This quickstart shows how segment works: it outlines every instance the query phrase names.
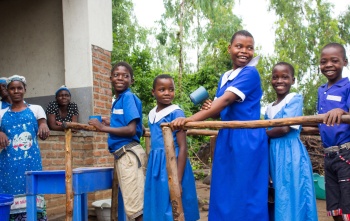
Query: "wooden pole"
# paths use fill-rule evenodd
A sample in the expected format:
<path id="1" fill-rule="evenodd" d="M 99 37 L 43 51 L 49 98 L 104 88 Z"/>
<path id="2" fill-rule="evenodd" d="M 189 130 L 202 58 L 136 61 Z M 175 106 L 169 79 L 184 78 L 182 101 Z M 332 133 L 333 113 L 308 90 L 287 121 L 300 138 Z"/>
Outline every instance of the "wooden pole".
<path id="1" fill-rule="evenodd" d="M 66 221 L 72 221 L 73 215 L 73 211 L 74 197 L 72 181 L 72 156 L 71 143 L 72 133 L 71 129 L 65 129 L 65 164 L 66 166 L 65 171 L 65 175 L 66 195 Z"/>
<path id="2" fill-rule="evenodd" d="M 192 128 L 198 129 L 209 128 L 213 129 L 232 128 L 256 128 L 273 127 L 293 125 L 314 126 L 320 123 L 323 123 L 323 115 L 315 115 L 311 116 L 306 116 L 289 118 L 285 118 L 269 120 L 265 120 L 243 121 L 207 121 L 189 122 L 185 124 L 183 129 L 194 129 Z M 343 115 L 340 122 L 350 124 L 350 115 Z M 166 126 L 171 127 L 171 123 L 164 123 L 160 126 Z"/>
<path id="3" fill-rule="evenodd" d="M 163 127 L 162 129 L 164 141 L 166 157 L 166 167 L 168 174 L 168 183 L 170 192 L 170 196 L 172 207 L 173 217 L 174 221 L 185 221 L 183 209 L 180 189 L 177 171 L 177 161 L 174 148 L 174 143 L 173 138 L 172 131 L 170 127 Z"/>
<path id="4" fill-rule="evenodd" d="M 97 129 L 93 126 L 87 124 L 83 124 L 74 122 L 64 122 L 63 124 L 63 128 L 68 129 L 87 130 L 85 131 L 97 131 Z"/>
<path id="5" fill-rule="evenodd" d="M 113 176 L 112 191 L 111 214 L 111 221 L 118 221 L 117 215 L 118 207 L 118 176 L 116 167 L 117 163 L 115 159 L 114 162 L 114 171 Z M 121 220 L 123 220 L 122 218 Z"/>

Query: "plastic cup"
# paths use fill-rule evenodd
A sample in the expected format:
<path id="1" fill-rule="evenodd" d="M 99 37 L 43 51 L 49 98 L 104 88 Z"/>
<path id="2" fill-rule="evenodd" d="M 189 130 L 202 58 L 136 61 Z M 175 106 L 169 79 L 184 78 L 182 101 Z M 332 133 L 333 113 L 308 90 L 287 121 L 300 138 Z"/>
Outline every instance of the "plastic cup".
<path id="1" fill-rule="evenodd" d="M 91 115 L 90 117 L 89 115 L 89 120 L 94 119 L 98 119 L 101 123 L 102 121 L 102 117 L 99 115 Z"/>
<path id="2" fill-rule="evenodd" d="M 190 98 L 192 102 L 193 102 L 195 106 L 196 105 L 203 102 L 204 101 L 209 98 L 209 95 L 205 88 L 202 86 L 200 86 L 200 87 L 190 94 Z"/>

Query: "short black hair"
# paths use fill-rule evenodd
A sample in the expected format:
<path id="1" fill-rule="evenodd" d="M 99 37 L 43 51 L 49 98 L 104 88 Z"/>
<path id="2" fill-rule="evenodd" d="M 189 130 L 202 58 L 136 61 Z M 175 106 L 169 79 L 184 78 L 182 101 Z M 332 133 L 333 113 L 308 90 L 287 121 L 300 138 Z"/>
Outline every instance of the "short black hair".
<path id="1" fill-rule="evenodd" d="M 343 59 L 345 60 L 347 59 L 346 52 L 346 51 L 343 45 L 338 43 L 332 42 L 333 43 L 329 43 L 322 48 L 321 53 L 324 49 L 329 48 L 336 48 L 340 49 L 342 54 L 343 54 Z"/>
<path id="2" fill-rule="evenodd" d="M 243 36 L 250 37 L 254 39 L 254 38 L 251 33 L 245 30 L 241 30 L 239 31 L 238 31 L 232 35 L 234 36 L 231 37 L 231 39 L 230 43 L 232 44 L 232 43 L 235 39 L 237 36 Z"/>
<path id="3" fill-rule="evenodd" d="M 131 66 L 131 65 L 126 62 L 122 61 L 124 62 L 119 62 L 113 66 L 113 68 L 111 70 L 111 75 L 112 75 L 116 68 L 120 66 L 121 66 L 125 67 L 129 72 L 132 80 L 134 77 L 133 70 Z"/>
<path id="4" fill-rule="evenodd" d="M 279 62 L 273 66 L 272 70 L 277 66 L 282 65 L 287 66 L 289 69 L 292 75 L 293 78 L 294 76 L 295 71 L 293 66 L 289 63 L 285 62 L 281 61 L 283 62 Z"/>
<path id="5" fill-rule="evenodd" d="M 157 81 L 159 80 L 157 79 L 170 79 L 174 80 L 173 77 L 167 74 L 163 74 L 156 76 L 153 82 L 153 89 L 155 89 Z"/>

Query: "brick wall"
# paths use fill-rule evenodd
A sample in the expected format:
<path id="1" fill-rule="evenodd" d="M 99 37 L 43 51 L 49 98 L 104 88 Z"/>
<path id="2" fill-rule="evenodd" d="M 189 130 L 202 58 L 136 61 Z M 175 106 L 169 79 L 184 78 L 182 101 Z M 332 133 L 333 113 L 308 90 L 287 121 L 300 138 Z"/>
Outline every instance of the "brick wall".
<path id="1" fill-rule="evenodd" d="M 113 158 L 109 153 L 107 149 L 107 134 L 94 132 L 83 131 L 73 135 L 71 143 L 73 160 L 72 164 L 73 168 L 82 167 L 113 167 Z M 111 68 L 111 54 L 110 52 L 96 46 L 92 46 L 92 59 L 93 81 L 93 105 L 92 110 L 94 115 L 110 116 L 110 112 L 112 95 L 111 86 L 109 77 Z M 51 131 L 50 137 L 44 141 L 39 141 L 41 151 L 43 166 L 44 170 L 65 170 L 65 136 L 64 132 L 59 132 Z M 47 212 L 49 220 L 57 220 L 58 217 L 64 217 L 66 209 L 65 195 L 51 194 L 49 195 L 44 195 L 47 203 Z M 111 190 L 89 193 L 89 207 L 91 207 L 91 203 L 96 200 L 110 198 L 111 196 Z"/>

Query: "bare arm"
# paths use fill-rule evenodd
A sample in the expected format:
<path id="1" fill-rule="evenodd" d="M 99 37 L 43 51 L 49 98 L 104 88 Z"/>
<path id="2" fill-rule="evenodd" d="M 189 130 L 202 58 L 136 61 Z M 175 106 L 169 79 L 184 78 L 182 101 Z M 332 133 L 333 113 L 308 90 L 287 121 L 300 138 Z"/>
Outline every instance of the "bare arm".
<path id="1" fill-rule="evenodd" d="M 111 127 L 106 125 L 102 123 L 96 119 L 93 119 L 89 120 L 88 124 L 94 126 L 98 131 L 107 133 L 123 137 L 131 137 L 135 135 L 136 133 L 136 129 L 137 121 L 136 119 L 131 121 L 127 126 L 121 127 Z"/>
<path id="2" fill-rule="evenodd" d="M 187 157 L 187 149 L 186 132 L 184 131 L 179 131 L 176 133 L 177 141 L 177 142 L 179 146 L 179 152 L 177 162 L 177 166 L 179 183 L 181 186 L 184 170 L 186 165 Z"/>
<path id="3" fill-rule="evenodd" d="M 172 122 L 173 129 L 181 129 L 187 122 L 200 121 L 204 120 L 208 118 L 217 116 L 224 108 L 239 99 L 239 97 L 235 94 L 229 91 L 226 91 L 223 95 L 212 102 L 210 109 L 200 111 L 190 117 L 186 118 L 178 118 L 173 121 Z"/>
<path id="4" fill-rule="evenodd" d="M 50 135 L 50 131 L 49 129 L 45 118 L 42 118 L 38 120 L 38 126 L 39 124 L 38 133 L 39 138 L 43 140 L 48 139 L 46 138 Z"/>
<path id="5" fill-rule="evenodd" d="M 61 125 L 57 125 L 55 117 L 55 114 L 48 114 L 48 122 L 47 120 L 48 126 L 49 128 L 54 131 L 64 131 L 63 127 Z"/>
<path id="6" fill-rule="evenodd" d="M 0 131 L 0 149 L 2 149 L 8 146 L 9 145 L 9 141 L 7 136 L 4 132 Z"/>
<path id="7" fill-rule="evenodd" d="M 285 135 L 290 132 L 291 128 L 288 126 L 284 126 L 280 127 L 275 127 L 270 130 L 267 130 L 266 133 L 270 138 L 274 138 L 283 137 Z"/>

